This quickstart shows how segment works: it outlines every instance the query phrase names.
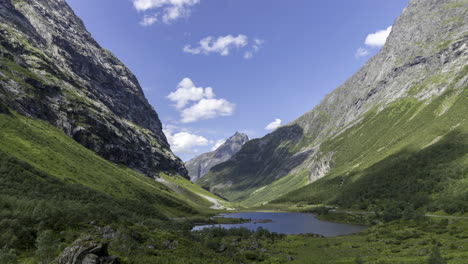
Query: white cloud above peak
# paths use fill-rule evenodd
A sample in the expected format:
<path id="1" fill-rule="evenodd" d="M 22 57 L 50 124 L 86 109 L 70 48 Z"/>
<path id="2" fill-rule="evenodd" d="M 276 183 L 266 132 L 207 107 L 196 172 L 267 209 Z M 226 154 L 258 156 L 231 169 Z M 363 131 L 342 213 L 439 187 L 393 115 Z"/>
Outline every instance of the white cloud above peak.
<path id="1" fill-rule="evenodd" d="M 144 26 L 149 26 L 161 20 L 164 23 L 169 24 L 178 19 L 182 17 L 187 17 L 190 13 L 190 9 L 195 5 L 200 3 L 200 0 L 132 0 L 134 6 L 137 11 L 141 12 L 145 12 L 151 10 L 155 11 L 152 15 L 145 14 L 143 18 L 139 23 Z"/>
<path id="2" fill-rule="evenodd" d="M 170 93 L 167 98 L 175 103 L 174 106 L 180 113 L 182 123 L 189 123 L 201 120 L 212 119 L 221 116 L 229 116 L 234 113 L 236 105 L 225 99 L 217 99 L 211 87 L 204 88 L 196 86 L 190 78 L 184 78 L 178 85 L 175 91 Z"/>
<path id="3" fill-rule="evenodd" d="M 163 130 L 164 134 L 165 134 L 168 141 L 171 146 L 172 151 L 176 153 L 183 154 L 194 154 L 198 152 L 196 148 L 206 146 L 210 144 L 210 141 L 206 138 L 202 136 L 190 133 L 191 132 L 184 131 L 176 133 L 174 131 L 175 127 L 171 126 L 165 126 Z"/>
<path id="4" fill-rule="evenodd" d="M 278 118 L 276 118 L 275 121 L 272 122 L 268 124 L 265 128 L 267 130 L 271 131 L 276 129 L 281 126 L 282 122 L 282 120 Z"/>

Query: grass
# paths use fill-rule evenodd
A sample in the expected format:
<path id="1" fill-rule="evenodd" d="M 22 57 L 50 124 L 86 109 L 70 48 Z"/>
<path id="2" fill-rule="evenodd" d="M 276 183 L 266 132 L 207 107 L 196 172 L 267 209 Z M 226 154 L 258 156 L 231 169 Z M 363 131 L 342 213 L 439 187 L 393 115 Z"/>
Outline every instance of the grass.
<path id="1" fill-rule="evenodd" d="M 288 236 L 286 240 L 280 242 L 274 246 L 280 248 L 282 252 L 289 254 L 295 259 L 290 263 L 347 263 L 352 264 L 357 263 L 355 258 L 360 257 L 364 263 L 397 264 L 402 263 L 426 263 L 433 246 L 439 247 L 443 257 L 448 260 L 448 264 L 460 264 L 465 263 L 468 252 L 463 249 L 468 246 L 468 242 L 465 238 L 467 234 L 468 224 L 467 220 L 459 220 L 448 222 L 444 220 L 426 220 L 422 222 L 397 221 L 387 224 L 382 224 L 355 235 L 327 238 L 310 238 L 306 236 Z"/>
<path id="2" fill-rule="evenodd" d="M 456 211 L 447 207 L 448 200 L 465 200 L 468 188 L 467 172 L 468 164 L 468 126 L 466 118 L 468 88 L 460 94 L 456 95 L 449 92 L 427 104 L 407 99 L 396 102 L 380 113 L 369 113 L 361 123 L 346 131 L 338 137 L 323 143 L 322 148 L 325 152 L 332 151 L 336 153 L 334 157 L 336 165 L 328 176 L 310 185 L 286 195 L 277 202 L 296 202 L 337 204 L 345 207 L 366 208 L 372 205 L 381 205 L 388 200 L 411 201 L 418 205 L 434 211 L 444 208 L 453 212 L 464 210 L 462 205 Z M 450 103 L 446 112 L 440 115 L 440 105 Z"/>
<path id="3" fill-rule="evenodd" d="M 169 216 L 180 216 L 184 210 L 193 211 L 192 207 L 187 205 L 187 201 L 183 201 L 165 186 L 124 166 L 115 165 L 101 158 L 91 151 L 86 149 L 71 139 L 62 132 L 43 121 L 35 120 L 18 115 L 14 113 L 0 115 L 0 143 L 0 150 L 4 155 L 25 163 L 37 170 L 68 184 L 78 184 L 109 196 L 121 199 L 142 200 L 142 194 L 151 194 L 151 203 L 163 213 Z M 177 210 L 177 204 L 183 210 Z"/>
<path id="4" fill-rule="evenodd" d="M 166 182 L 166 186 L 170 187 L 174 191 L 180 194 L 184 197 L 188 198 L 192 201 L 205 207 L 209 207 L 214 205 L 212 201 L 207 200 L 206 197 L 214 199 L 225 208 L 232 208 L 236 206 L 236 205 L 229 202 L 200 187 L 200 186 L 176 174 L 174 175 L 168 175 L 161 172 L 160 177 Z"/>
<path id="5" fill-rule="evenodd" d="M 388 163 L 393 163 L 393 172 L 404 178 L 404 172 L 413 175 L 420 169 L 429 174 L 444 173 L 449 176 L 442 178 L 435 176 L 431 179 L 449 179 L 450 187 L 430 183 L 432 190 L 425 189 L 427 201 L 423 202 L 425 206 L 434 205 L 433 201 L 438 200 L 442 195 L 456 193 L 464 201 L 465 194 L 462 189 L 468 186 L 466 181 L 467 156 L 462 154 L 466 147 L 468 126 L 467 117 L 467 87 L 460 87 L 460 81 L 467 77 L 468 67 L 464 66 L 459 72 L 446 72 L 433 75 L 410 89 L 408 94 L 415 96 L 428 89 L 439 87 L 448 87 L 444 94 L 419 101 L 412 97 L 401 98 L 386 106 L 376 106 L 365 114 L 359 122 L 338 134 L 328 138 L 320 144 L 320 156 L 332 155 L 333 166 L 325 178 L 307 186 L 309 168 L 301 170 L 297 167 L 291 166 L 296 171 L 275 179 L 267 175 L 278 175 L 278 170 L 288 171 L 278 165 L 285 159 L 317 143 L 313 135 L 298 131 L 295 138 L 290 136 L 293 128 L 287 127 L 262 139 L 264 147 L 259 147 L 259 143 L 255 140 L 246 145 L 236 156 L 236 160 L 231 160 L 215 167 L 203 178 L 197 182 L 202 186 L 215 186 L 232 182 L 231 186 L 214 189 L 222 196 L 246 206 L 258 206 L 268 202 L 278 203 L 291 202 L 304 202 L 312 204 L 335 204 L 344 199 L 345 194 L 340 197 L 336 194 L 350 192 L 357 194 L 353 197 L 353 207 L 366 206 L 361 204 L 358 190 L 368 190 L 367 184 L 373 181 L 371 176 L 379 174 L 379 167 L 390 168 Z M 421 153 L 422 149 L 438 143 L 441 139 L 448 146 L 460 144 L 452 149 L 460 153 L 453 161 L 442 161 L 437 165 L 445 168 L 423 168 L 438 156 L 430 157 L 429 152 Z M 426 159 L 424 164 L 420 162 L 418 168 L 398 171 L 398 164 L 409 158 L 415 163 L 417 158 Z M 427 180 L 422 173 L 416 177 L 408 177 L 423 183 Z M 392 186 L 392 191 L 396 191 L 398 184 Z M 306 159 L 299 158 L 298 165 Z M 355 187 L 344 188 L 348 184 Z M 439 206 L 430 210 L 440 210 Z M 440 150 L 446 148 L 438 145 Z M 374 200 L 371 203 L 382 203 Z M 326 115 L 322 114 L 322 118 L 326 119 Z M 357 182 L 361 178 L 368 179 Z M 387 177 L 394 177 L 386 173 Z"/>

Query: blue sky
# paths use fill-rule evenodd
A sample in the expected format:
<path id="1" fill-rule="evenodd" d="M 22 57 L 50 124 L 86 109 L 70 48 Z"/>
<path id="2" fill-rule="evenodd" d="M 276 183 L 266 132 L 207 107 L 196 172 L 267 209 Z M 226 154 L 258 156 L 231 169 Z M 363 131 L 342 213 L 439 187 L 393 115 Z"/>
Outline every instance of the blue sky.
<path id="1" fill-rule="evenodd" d="M 407 4 L 407 0 L 331 0 L 321 1 L 299 0 L 85 0 L 66 0 L 82 20 L 94 38 L 126 64 L 138 78 L 150 103 L 154 106 L 165 127 L 165 131 L 175 153 L 185 160 L 209 150 L 237 131 L 245 132 L 252 138 L 264 136 L 279 124 L 287 124 L 311 109 L 327 94 L 357 71 L 383 44 L 392 24 Z"/>

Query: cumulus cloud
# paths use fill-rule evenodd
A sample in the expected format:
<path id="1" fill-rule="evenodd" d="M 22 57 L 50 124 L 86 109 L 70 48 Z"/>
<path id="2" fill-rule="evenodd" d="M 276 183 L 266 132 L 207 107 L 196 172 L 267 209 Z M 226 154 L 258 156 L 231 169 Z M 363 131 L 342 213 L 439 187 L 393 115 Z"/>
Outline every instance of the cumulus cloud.
<path id="1" fill-rule="evenodd" d="M 355 57 L 358 58 L 364 57 L 370 54 L 370 49 L 383 47 L 388 37 L 391 32 L 393 26 L 389 26 L 389 27 L 383 30 L 379 30 L 373 33 L 367 35 L 367 36 L 364 44 L 369 48 L 359 48 L 356 52 Z"/>
<path id="2" fill-rule="evenodd" d="M 197 103 L 188 108 L 182 110 L 181 115 L 181 122 L 185 123 L 189 123 L 194 122 L 201 120 L 210 119 L 220 116 L 229 116 L 233 114 L 235 109 L 235 104 L 232 103 L 224 99 L 202 99 Z"/>
<path id="3" fill-rule="evenodd" d="M 223 56 L 229 55 L 231 49 L 236 48 L 240 48 L 246 46 L 248 43 L 248 38 L 244 35 L 240 34 L 235 37 L 233 35 L 221 36 L 216 39 L 211 36 L 204 38 L 200 41 L 198 46 L 194 47 L 190 45 L 186 45 L 183 49 L 184 52 L 194 54 L 203 54 L 218 53 Z"/>
<path id="4" fill-rule="evenodd" d="M 220 116 L 229 116 L 233 114 L 235 109 L 235 104 L 225 99 L 217 99 L 211 87 L 204 88 L 202 87 L 197 87 L 190 78 L 184 78 L 178 85 L 175 91 L 170 93 L 167 98 L 175 103 L 175 107 L 180 113 L 182 123 L 189 123 L 207 119 L 211 119 Z"/>
<path id="5" fill-rule="evenodd" d="M 211 151 L 214 151 L 218 149 L 221 145 L 225 143 L 225 140 L 217 140 L 214 145 L 211 149 Z"/>
<path id="6" fill-rule="evenodd" d="M 382 47 L 385 43 L 392 29 L 392 26 L 389 26 L 388 28 L 384 30 L 380 30 L 374 33 L 370 34 L 366 37 L 365 44 L 372 47 Z"/>
<path id="7" fill-rule="evenodd" d="M 166 126 L 163 130 L 167 138 L 172 150 L 176 153 L 191 154 L 197 153 L 196 147 L 206 146 L 210 144 L 209 140 L 202 136 L 190 133 L 185 131 L 176 133 L 174 131 L 175 128 L 172 126 Z"/>
<path id="8" fill-rule="evenodd" d="M 150 10 L 155 10 L 156 12 L 151 15 L 145 15 L 140 23 L 141 25 L 146 26 L 152 25 L 158 21 L 161 21 L 168 24 L 182 17 L 185 17 L 189 15 L 191 7 L 195 5 L 200 3 L 200 0 L 133 0 L 133 4 L 136 10 L 142 12 Z"/>
<path id="9" fill-rule="evenodd" d="M 276 129 L 281 126 L 282 120 L 278 118 L 276 118 L 275 121 L 272 122 L 265 127 L 266 130 L 270 130 L 271 131 Z"/>
<path id="10" fill-rule="evenodd" d="M 204 98 L 210 99 L 215 97 L 215 95 L 212 88 L 210 87 L 205 88 L 201 87 L 196 87 L 192 80 L 188 78 L 184 78 L 178 85 L 175 92 L 172 92 L 166 97 L 170 100 L 174 102 L 177 109 L 181 109 L 185 107 L 190 101 L 198 101 Z"/>

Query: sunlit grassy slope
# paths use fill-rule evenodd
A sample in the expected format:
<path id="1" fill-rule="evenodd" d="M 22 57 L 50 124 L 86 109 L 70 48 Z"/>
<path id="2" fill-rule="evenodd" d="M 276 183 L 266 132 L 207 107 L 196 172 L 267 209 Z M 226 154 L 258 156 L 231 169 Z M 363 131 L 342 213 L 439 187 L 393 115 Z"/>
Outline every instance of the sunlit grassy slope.
<path id="1" fill-rule="evenodd" d="M 466 191 L 468 187 L 467 173 L 468 163 L 467 153 L 468 111 L 467 87 L 455 90 L 452 86 L 441 96 L 419 101 L 411 97 L 398 100 L 378 111 L 377 107 L 365 114 L 363 118 L 352 127 L 325 141 L 319 148 L 322 155 L 333 154 L 333 166 L 327 176 L 318 181 L 308 185 L 308 170 L 298 171 L 279 179 L 268 185 L 247 193 L 236 193 L 235 196 L 243 197 L 241 204 L 245 206 L 256 206 L 268 202 L 280 203 L 285 202 L 324 203 L 339 204 L 352 207 L 362 207 L 394 199 L 397 193 L 412 193 L 419 192 L 419 204 L 425 206 L 434 205 L 435 200 L 455 198 L 454 194 L 464 201 L 468 198 Z M 423 83 L 413 88 L 415 93 L 427 86 L 439 85 L 445 78 L 432 78 L 430 82 Z M 467 77 L 468 66 L 462 71 L 457 73 L 452 85 Z M 292 146 L 290 152 L 294 153 L 308 144 L 305 140 L 305 145 Z M 404 199 L 401 195 L 398 200 Z"/>
<path id="2" fill-rule="evenodd" d="M 468 212 L 468 89 L 466 86 L 460 94 L 450 91 L 432 101 L 417 101 L 413 99 L 398 100 L 381 112 L 369 112 L 359 124 L 322 144 L 323 152 L 334 152 L 335 166 L 326 177 L 305 187 L 277 199 L 274 203 L 286 202 L 321 203 L 332 204 L 368 210 L 372 205 L 382 205 L 390 201 L 411 203 L 417 207 L 424 207 L 430 210 L 445 210 L 451 213 Z"/>
<path id="3" fill-rule="evenodd" d="M 0 150 L 2 154 L 2 159 L 12 159 L 18 164 L 24 164 L 32 169 L 41 173 L 65 186 L 80 186 L 115 199 L 137 202 L 152 207 L 165 216 L 178 216 L 197 212 L 210 203 L 204 199 L 194 200 L 184 195 L 174 192 L 162 184 L 155 181 L 126 167 L 110 163 L 80 145 L 57 129 L 44 122 L 24 117 L 11 112 L 7 114 L 0 114 Z M 1 177 L 12 177 L 6 173 Z"/>
<path id="4" fill-rule="evenodd" d="M 198 185 L 184 178 L 179 175 L 169 175 L 162 173 L 160 175 L 160 181 L 175 192 L 185 197 L 198 204 L 208 207 L 214 206 L 214 201 L 220 205 L 218 209 L 226 209 L 235 207 L 235 204 L 229 202 L 223 199 L 204 189 Z M 212 200 L 210 201 L 206 199 Z"/>

